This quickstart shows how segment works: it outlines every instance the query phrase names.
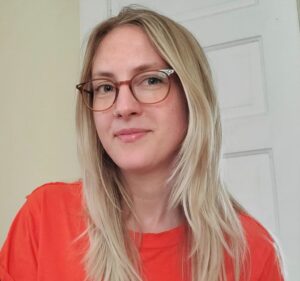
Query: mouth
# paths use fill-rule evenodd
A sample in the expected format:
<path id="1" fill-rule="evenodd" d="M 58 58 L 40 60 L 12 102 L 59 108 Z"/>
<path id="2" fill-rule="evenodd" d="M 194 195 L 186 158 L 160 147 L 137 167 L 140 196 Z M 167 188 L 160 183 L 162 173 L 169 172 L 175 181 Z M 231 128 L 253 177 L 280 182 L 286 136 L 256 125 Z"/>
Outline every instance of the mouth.
<path id="1" fill-rule="evenodd" d="M 129 129 L 124 129 L 117 131 L 114 133 L 114 137 L 126 143 L 134 142 L 137 140 L 142 138 L 150 132 L 150 130 L 138 128 L 127 128 Z"/>

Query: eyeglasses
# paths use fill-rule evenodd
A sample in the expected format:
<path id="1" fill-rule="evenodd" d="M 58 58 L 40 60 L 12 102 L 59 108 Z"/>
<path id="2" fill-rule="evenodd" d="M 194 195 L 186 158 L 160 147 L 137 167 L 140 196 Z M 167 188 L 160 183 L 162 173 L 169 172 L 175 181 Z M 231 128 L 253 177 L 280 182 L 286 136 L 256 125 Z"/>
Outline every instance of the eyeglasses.
<path id="1" fill-rule="evenodd" d="M 84 102 L 89 109 L 93 111 L 103 111 L 109 109 L 115 102 L 118 96 L 120 87 L 122 85 L 128 85 L 135 99 L 143 104 L 154 104 L 163 101 L 168 95 L 170 88 L 170 75 L 176 72 L 172 69 L 162 69 L 160 70 L 154 70 L 138 73 L 129 80 L 116 82 L 107 78 L 99 78 L 76 85 L 76 87 L 82 95 Z"/>

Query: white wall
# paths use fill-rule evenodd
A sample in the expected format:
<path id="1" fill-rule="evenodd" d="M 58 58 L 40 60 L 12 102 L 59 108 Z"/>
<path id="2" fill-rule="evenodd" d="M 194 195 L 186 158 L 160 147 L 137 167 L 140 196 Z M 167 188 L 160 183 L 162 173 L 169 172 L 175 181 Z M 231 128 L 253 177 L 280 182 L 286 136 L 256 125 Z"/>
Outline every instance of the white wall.
<path id="1" fill-rule="evenodd" d="M 76 150 L 75 128 L 74 123 L 75 86 L 79 75 L 79 56 L 80 38 L 79 15 L 79 0 L 62 0 L 40 1 L 34 0 L 18 1 L 0 1 L 0 97 L 0 194 L 0 245 L 4 240 L 9 226 L 18 209 L 25 201 L 25 196 L 39 185 L 49 181 L 74 180 L 79 177 Z"/>

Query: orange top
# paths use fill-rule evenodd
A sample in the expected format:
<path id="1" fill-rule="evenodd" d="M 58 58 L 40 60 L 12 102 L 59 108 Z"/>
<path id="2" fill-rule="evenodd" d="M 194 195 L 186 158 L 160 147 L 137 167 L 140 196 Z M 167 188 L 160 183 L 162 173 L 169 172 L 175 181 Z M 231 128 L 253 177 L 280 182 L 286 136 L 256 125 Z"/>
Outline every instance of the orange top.
<path id="1" fill-rule="evenodd" d="M 0 281 L 53 281 L 57 280 L 72 281 L 85 281 L 85 271 L 81 260 L 87 248 L 88 243 L 87 239 L 74 241 L 84 231 L 86 226 L 82 207 L 81 184 L 77 182 L 72 184 L 60 183 L 51 183 L 38 188 L 28 196 L 26 202 L 17 215 L 12 225 L 5 243 L 0 253 Z M 140 252 L 144 273 L 148 281 L 183 281 L 181 272 L 182 268 L 180 245 L 185 235 L 184 226 L 180 226 L 171 230 L 156 234 L 146 233 L 141 236 Z M 244 227 L 249 246 L 251 262 L 250 281 L 283 281 L 276 260 L 275 252 L 269 235 L 263 227 L 253 219 L 241 214 L 241 221 Z M 228 281 L 232 281 L 232 268 L 228 266 L 227 271 Z"/>

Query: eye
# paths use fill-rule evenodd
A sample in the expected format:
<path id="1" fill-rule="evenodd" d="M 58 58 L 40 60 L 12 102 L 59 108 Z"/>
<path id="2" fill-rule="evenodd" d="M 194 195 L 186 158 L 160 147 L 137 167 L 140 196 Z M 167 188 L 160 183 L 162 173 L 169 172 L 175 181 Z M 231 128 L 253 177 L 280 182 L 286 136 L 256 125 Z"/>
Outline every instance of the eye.
<path id="1" fill-rule="evenodd" d="M 115 94 L 116 90 L 116 88 L 113 83 L 105 81 L 96 81 L 98 82 L 94 82 L 93 87 L 93 92 L 95 96 L 104 96 L 112 94 Z"/>
<path id="2" fill-rule="evenodd" d="M 147 77 L 144 81 L 144 83 L 150 86 L 150 85 L 154 85 L 159 84 L 163 82 L 161 78 L 157 77 L 153 77 L 155 76 L 151 77 Z"/>
<path id="3" fill-rule="evenodd" d="M 102 85 L 99 87 L 99 91 L 105 93 L 106 93 L 110 92 L 114 90 L 114 87 L 112 85 L 106 84 L 108 85 Z"/>
<path id="4" fill-rule="evenodd" d="M 167 75 L 161 72 L 146 72 L 148 73 L 143 73 L 139 75 L 135 78 L 133 82 L 135 87 L 136 87 L 139 89 L 147 89 L 151 90 L 158 89 L 164 86 L 164 85 L 168 84 L 168 80 Z"/>

